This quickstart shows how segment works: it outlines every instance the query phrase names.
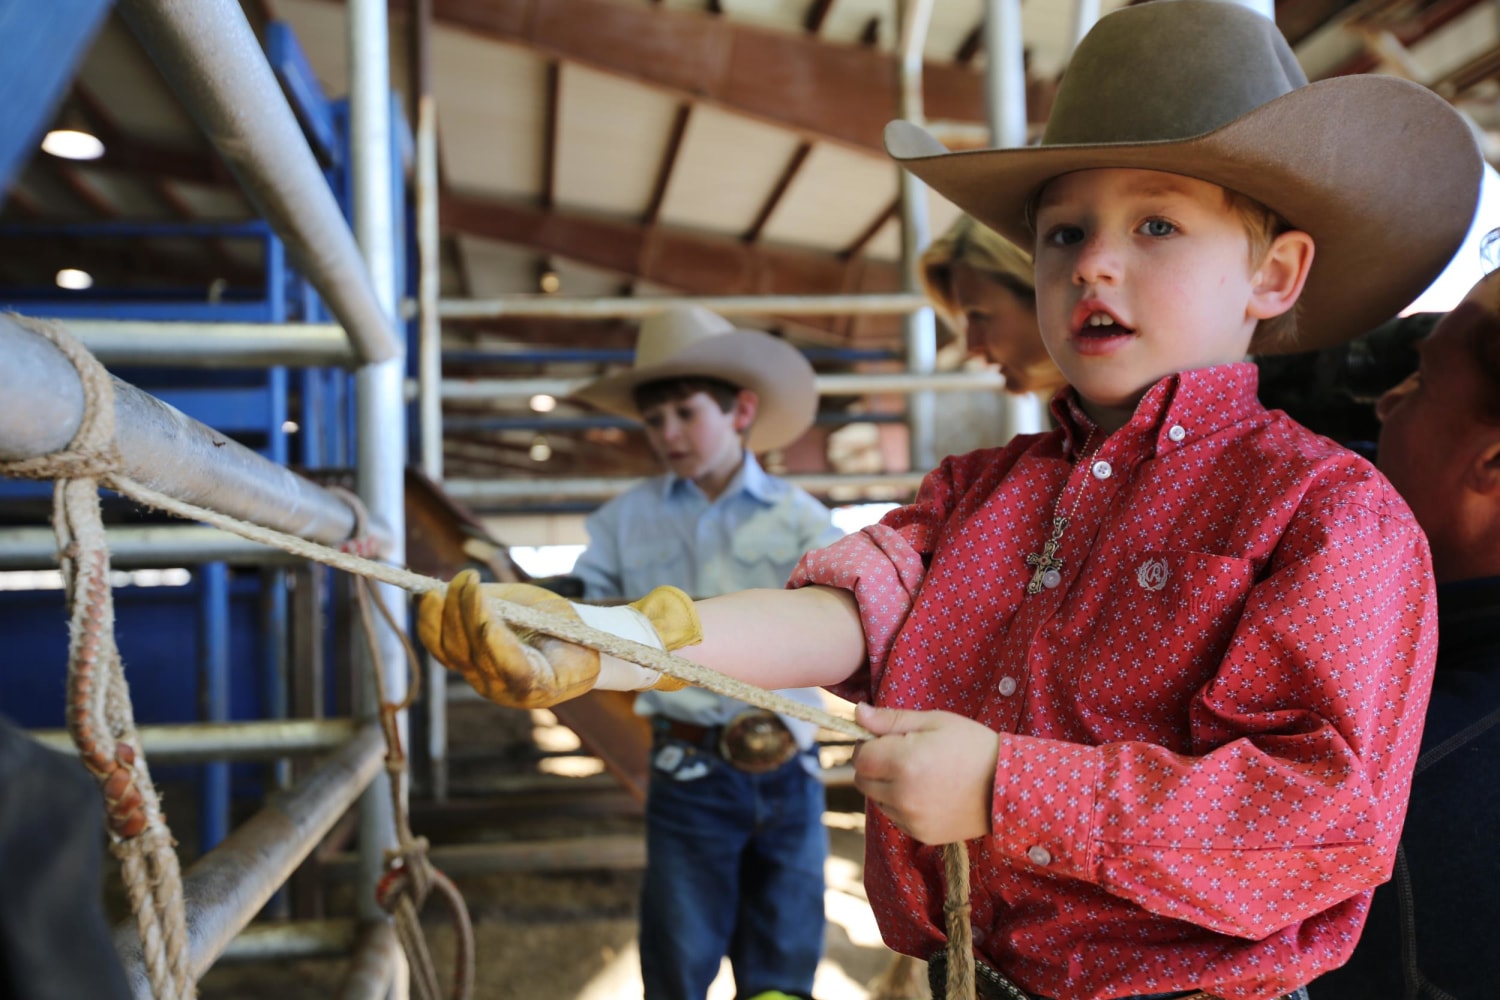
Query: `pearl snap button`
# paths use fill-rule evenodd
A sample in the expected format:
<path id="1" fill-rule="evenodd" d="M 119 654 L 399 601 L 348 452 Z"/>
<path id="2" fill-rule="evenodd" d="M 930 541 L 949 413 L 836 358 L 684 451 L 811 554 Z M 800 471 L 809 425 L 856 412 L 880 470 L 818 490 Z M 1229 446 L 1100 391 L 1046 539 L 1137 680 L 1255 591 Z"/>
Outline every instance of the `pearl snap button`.
<path id="1" fill-rule="evenodd" d="M 1033 863 L 1039 866 L 1045 866 L 1051 863 L 1052 857 L 1049 851 L 1043 847 L 1038 845 L 1028 849 L 1027 854 L 1028 859 Z"/>
<path id="2" fill-rule="evenodd" d="M 1044 571 L 1041 582 L 1046 589 L 1055 589 L 1061 582 L 1061 573 L 1054 569 Z"/>
<path id="3" fill-rule="evenodd" d="M 1003 697 L 1008 697 L 1014 694 L 1017 689 L 1018 684 L 1015 678 L 1007 676 L 1001 679 L 998 685 L 999 692 Z"/>
<path id="4" fill-rule="evenodd" d="M 1108 479 L 1112 474 L 1112 466 L 1107 461 L 1099 460 L 1092 465 L 1092 473 L 1096 478 L 1101 480 Z"/>
<path id="5" fill-rule="evenodd" d="M 1181 442 L 1186 436 L 1186 430 L 1180 425 L 1172 425 L 1168 431 L 1168 437 L 1175 442 Z"/>

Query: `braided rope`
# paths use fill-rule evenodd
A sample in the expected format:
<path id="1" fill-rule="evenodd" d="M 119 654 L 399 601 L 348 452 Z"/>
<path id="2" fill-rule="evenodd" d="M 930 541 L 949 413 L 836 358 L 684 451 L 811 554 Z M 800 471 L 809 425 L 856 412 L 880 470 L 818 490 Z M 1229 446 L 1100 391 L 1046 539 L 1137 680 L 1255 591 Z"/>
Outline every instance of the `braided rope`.
<path id="1" fill-rule="evenodd" d="M 104 799 L 111 852 L 118 860 L 141 942 L 147 977 L 157 1000 L 189 1000 L 197 994 L 191 970 L 179 861 L 135 728 L 128 687 L 114 636 L 114 612 L 109 578 L 109 556 L 98 493 L 98 481 L 120 465 L 114 442 L 113 386 L 107 371 L 69 334 L 58 325 L 11 315 L 13 320 L 57 346 L 79 371 L 85 403 L 79 428 L 66 449 L 43 456 L 0 464 L 0 472 L 17 477 L 55 479 L 52 518 L 70 614 L 66 722 L 83 764 L 97 779 Z"/>
<path id="2" fill-rule="evenodd" d="M 872 739 L 874 734 L 856 723 L 733 678 L 679 656 L 590 627 L 580 622 L 493 598 L 488 600 L 490 614 L 513 628 L 537 632 L 588 647 L 717 693 L 861 740 Z M 371 580 L 383 582 L 417 595 L 446 592 L 446 582 L 258 525 L 164 495 L 125 476 L 115 463 L 97 471 L 103 484 L 141 504 L 189 520 L 199 521 L 251 540 Z M 969 919 L 969 862 L 966 844 L 958 842 L 944 845 L 946 895 L 944 907 L 948 934 L 949 976 L 947 1000 L 974 1000 L 972 935 Z M 61 327 L 15 318 L 30 328 L 49 327 L 44 336 L 62 346 L 56 335 L 74 344 L 76 350 L 63 349 L 88 384 L 84 371 L 103 373 L 97 361 Z M 381 690 L 382 718 L 388 707 Z M 396 711 L 410 702 L 411 694 Z M 357 523 L 362 513 L 355 507 Z"/>

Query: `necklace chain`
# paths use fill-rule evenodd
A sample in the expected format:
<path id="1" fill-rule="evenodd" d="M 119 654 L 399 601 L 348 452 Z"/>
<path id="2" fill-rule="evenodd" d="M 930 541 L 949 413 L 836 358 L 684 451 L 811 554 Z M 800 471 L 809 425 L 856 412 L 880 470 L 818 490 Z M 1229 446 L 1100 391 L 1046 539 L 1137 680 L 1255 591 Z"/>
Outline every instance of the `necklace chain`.
<path id="1" fill-rule="evenodd" d="M 1059 515 L 1058 508 L 1062 499 L 1061 491 L 1054 502 L 1050 519 L 1051 533 L 1040 553 L 1029 554 L 1026 558 L 1026 564 L 1034 569 L 1026 588 L 1027 595 L 1039 594 L 1051 581 L 1054 587 L 1060 578 L 1060 570 L 1064 562 L 1058 555 L 1064 532 L 1077 510 L 1087 483 L 1086 478 L 1076 492 L 1067 514 Z M 1078 455 L 1076 465 L 1081 465 L 1091 457 L 1090 446 L 1097 430 L 1096 426 L 1091 428 Z M 1067 484 L 1066 478 L 1063 487 L 1065 492 Z"/>

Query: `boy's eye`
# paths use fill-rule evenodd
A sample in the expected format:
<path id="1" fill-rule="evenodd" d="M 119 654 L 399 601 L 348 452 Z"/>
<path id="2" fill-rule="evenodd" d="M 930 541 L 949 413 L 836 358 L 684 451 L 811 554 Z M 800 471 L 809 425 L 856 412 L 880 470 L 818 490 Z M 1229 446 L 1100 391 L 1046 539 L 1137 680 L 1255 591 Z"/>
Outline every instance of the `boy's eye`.
<path id="1" fill-rule="evenodd" d="M 1058 225 L 1047 231 L 1044 239 L 1047 244 L 1058 246 L 1069 246 L 1079 243 L 1083 238 L 1083 231 L 1081 227 L 1070 225 Z"/>
<path id="2" fill-rule="evenodd" d="M 1163 219 L 1149 219 L 1142 224 L 1139 231 L 1148 236 L 1157 237 L 1162 237 L 1171 235 L 1177 231 L 1177 226 Z"/>

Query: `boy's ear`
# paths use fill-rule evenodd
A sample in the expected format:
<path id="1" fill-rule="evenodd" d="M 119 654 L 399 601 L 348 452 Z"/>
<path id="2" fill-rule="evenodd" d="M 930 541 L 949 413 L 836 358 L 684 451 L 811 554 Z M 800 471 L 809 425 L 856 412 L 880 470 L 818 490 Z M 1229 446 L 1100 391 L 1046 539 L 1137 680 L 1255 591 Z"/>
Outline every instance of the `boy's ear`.
<path id="1" fill-rule="evenodd" d="M 1311 235 L 1299 230 L 1290 230 L 1275 237 L 1264 254 L 1259 266 L 1252 276 L 1252 292 L 1247 314 L 1256 319 L 1268 319 L 1285 313 L 1295 305 L 1305 284 L 1315 252 L 1315 245 Z"/>
<path id="2" fill-rule="evenodd" d="M 734 429 L 742 435 L 747 432 L 754 420 L 758 407 L 758 395 L 750 389 L 740 389 L 736 396 L 732 413 Z"/>

